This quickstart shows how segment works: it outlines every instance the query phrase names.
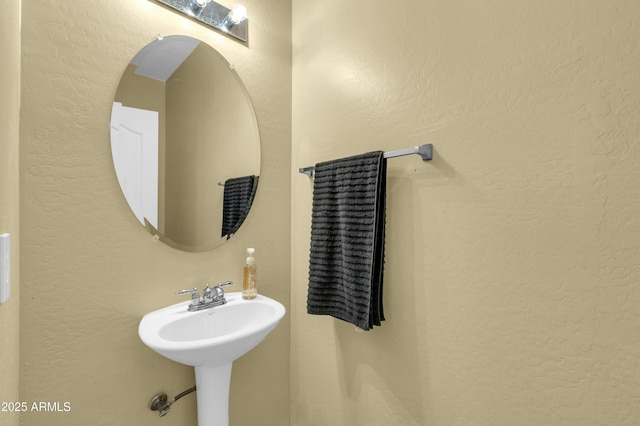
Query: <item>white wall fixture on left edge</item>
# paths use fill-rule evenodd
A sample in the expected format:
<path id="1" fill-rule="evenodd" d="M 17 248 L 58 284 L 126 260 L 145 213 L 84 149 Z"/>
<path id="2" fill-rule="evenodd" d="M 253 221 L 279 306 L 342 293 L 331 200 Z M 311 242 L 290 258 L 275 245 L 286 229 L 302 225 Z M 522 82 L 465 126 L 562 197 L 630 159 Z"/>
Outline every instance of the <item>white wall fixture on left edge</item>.
<path id="1" fill-rule="evenodd" d="M 5 233 L 0 236 L 0 304 L 6 302 L 10 295 L 10 233 Z"/>

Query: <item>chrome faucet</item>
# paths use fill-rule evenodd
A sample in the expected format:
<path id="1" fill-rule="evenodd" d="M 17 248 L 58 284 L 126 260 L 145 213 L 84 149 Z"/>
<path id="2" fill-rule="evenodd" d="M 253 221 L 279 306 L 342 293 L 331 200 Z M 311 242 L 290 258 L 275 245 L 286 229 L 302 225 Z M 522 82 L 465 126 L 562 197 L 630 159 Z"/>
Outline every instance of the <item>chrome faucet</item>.
<path id="1" fill-rule="evenodd" d="M 197 288 L 182 290 L 175 293 L 178 295 L 191 294 L 191 302 L 188 306 L 188 311 L 198 311 L 225 304 L 227 302 L 224 296 L 224 289 L 221 287 L 232 285 L 233 281 L 225 281 L 218 284 L 212 288 L 207 283 L 204 289 L 202 298 L 200 296 Z"/>

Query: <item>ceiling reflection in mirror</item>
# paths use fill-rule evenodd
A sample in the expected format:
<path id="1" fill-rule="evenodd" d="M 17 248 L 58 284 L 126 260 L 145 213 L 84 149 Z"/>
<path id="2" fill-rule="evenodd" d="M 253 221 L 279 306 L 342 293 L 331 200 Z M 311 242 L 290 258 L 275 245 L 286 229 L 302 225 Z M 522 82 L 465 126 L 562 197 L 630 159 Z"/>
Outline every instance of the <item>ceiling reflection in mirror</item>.
<path id="1" fill-rule="evenodd" d="M 260 144 L 257 120 L 248 94 L 238 75 L 220 54 L 205 43 L 187 36 L 168 36 L 154 41 L 138 52 L 122 76 L 114 98 L 111 120 L 111 144 L 114 166 L 119 184 L 130 208 L 139 222 L 155 237 L 175 248 L 187 251 L 208 251 L 220 245 L 238 231 L 248 214 L 257 190 L 260 168 Z"/>

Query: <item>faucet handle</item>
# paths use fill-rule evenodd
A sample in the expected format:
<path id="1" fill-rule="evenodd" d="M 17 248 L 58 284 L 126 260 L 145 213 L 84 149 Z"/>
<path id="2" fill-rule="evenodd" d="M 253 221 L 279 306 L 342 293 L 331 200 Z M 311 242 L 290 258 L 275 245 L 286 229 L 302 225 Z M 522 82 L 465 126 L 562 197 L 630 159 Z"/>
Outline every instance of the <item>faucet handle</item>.
<path id="1" fill-rule="evenodd" d="M 197 304 L 200 302 L 200 298 L 199 293 L 197 288 L 192 288 L 194 289 L 187 289 L 176 292 L 176 295 L 182 295 L 191 293 L 191 296 L 192 304 Z"/>
<path id="2" fill-rule="evenodd" d="M 222 287 L 231 285 L 234 283 L 231 281 L 224 281 L 226 282 L 221 282 L 214 286 L 213 291 L 216 295 L 216 299 L 220 300 L 224 300 L 224 290 Z"/>
<path id="3" fill-rule="evenodd" d="M 197 288 L 192 288 L 194 289 L 187 289 L 181 290 L 175 293 L 177 295 L 192 294 L 196 293 L 195 294 L 199 293 Z"/>

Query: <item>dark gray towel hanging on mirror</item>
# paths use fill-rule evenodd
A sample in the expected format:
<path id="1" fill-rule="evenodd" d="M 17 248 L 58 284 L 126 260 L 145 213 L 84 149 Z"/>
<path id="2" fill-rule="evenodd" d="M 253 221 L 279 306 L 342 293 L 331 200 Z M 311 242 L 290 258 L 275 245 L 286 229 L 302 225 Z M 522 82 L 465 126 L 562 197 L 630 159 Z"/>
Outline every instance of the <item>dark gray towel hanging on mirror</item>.
<path id="1" fill-rule="evenodd" d="M 384 319 L 382 298 L 384 259 L 386 185 L 386 161 L 381 150 L 369 153 L 317 164 L 315 168 L 311 232 L 311 242 L 307 310 L 308 314 L 328 315 L 351 323 L 364 330 L 379 326 Z"/>

